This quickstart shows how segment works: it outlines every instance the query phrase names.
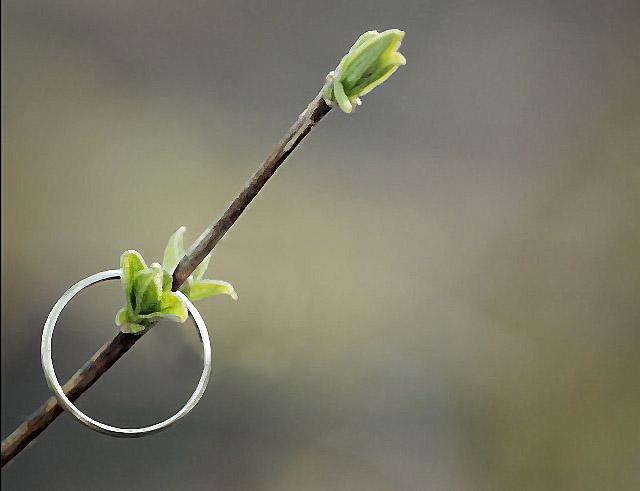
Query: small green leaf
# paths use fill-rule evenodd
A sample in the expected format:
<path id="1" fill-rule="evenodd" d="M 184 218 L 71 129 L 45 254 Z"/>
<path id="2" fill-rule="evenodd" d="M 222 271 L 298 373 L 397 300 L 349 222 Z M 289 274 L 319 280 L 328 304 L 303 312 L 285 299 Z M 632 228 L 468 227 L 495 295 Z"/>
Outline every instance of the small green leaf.
<path id="1" fill-rule="evenodd" d="M 121 326 L 127 324 L 129 321 L 129 317 L 128 310 L 125 306 L 118 311 L 118 312 L 115 319 L 115 322 L 117 326 Z"/>
<path id="2" fill-rule="evenodd" d="M 397 70 L 400 65 L 398 64 L 390 64 L 379 68 L 369 76 L 363 78 L 352 90 L 360 96 L 363 96 L 367 94 L 376 87 L 385 81 Z M 403 56 L 398 53 L 398 55 Z"/>
<path id="3" fill-rule="evenodd" d="M 172 285 L 172 276 L 165 270 L 163 270 L 162 275 L 163 273 L 162 288 L 163 292 L 171 291 Z"/>
<path id="4" fill-rule="evenodd" d="M 334 89 L 334 93 L 336 101 L 343 112 L 347 113 L 351 113 L 353 109 L 353 106 L 351 102 L 348 97 L 347 97 L 342 84 L 340 81 L 335 81 L 333 85 Z"/>
<path id="5" fill-rule="evenodd" d="M 191 301 L 195 301 L 212 296 L 223 294 L 229 295 L 236 301 L 238 297 L 232 285 L 228 282 L 217 280 L 199 280 L 194 282 L 191 288 L 190 294 L 188 297 Z"/>
<path id="6" fill-rule="evenodd" d="M 136 273 L 133 280 L 133 295 L 135 299 L 133 310 L 135 314 L 148 314 L 157 310 L 162 296 L 162 272 L 156 268 L 146 268 Z"/>
<path id="7" fill-rule="evenodd" d="M 211 254 L 208 254 L 203 260 L 195 269 L 192 274 L 194 280 L 198 280 L 202 279 L 207 269 L 210 262 L 211 256 Z"/>
<path id="8" fill-rule="evenodd" d="M 352 54 L 355 50 L 361 46 L 366 42 L 379 36 L 378 30 L 372 30 L 363 33 L 359 37 L 349 51 L 348 54 Z"/>
<path id="9" fill-rule="evenodd" d="M 128 250 L 123 253 L 120 260 L 121 274 L 121 281 L 124 289 L 127 302 L 128 305 L 133 308 L 133 303 L 135 303 L 135 299 L 132 294 L 134 275 L 147 267 L 145 262 L 141 255 L 136 250 Z"/>
<path id="10" fill-rule="evenodd" d="M 338 70 L 342 69 L 342 78 L 343 84 L 347 87 L 352 87 L 363 75 L 369 68 L 375 64 L 378 59 L 393 42 L 396 35 L 390 31 L 385 32 L 371 37 L 362 42 L 354 51 L 346 56 L 342 68 L 339 64 Z"/>
<path id="11" fill-rule="evenodd" d="M 165 292 L 163 295 L 160 306 L 160 312 L 163 317 L 168 317 L 178 322 L 185 322 L 188 316 L 188 311 L 180 296 L 173 292 Z"/>
<path id="12" fill-rule="evenodd" d="M 183 257 L 185 252 L 184 248 L 183 239 L 186 227 L 182 226 L 171 235 L 166 246 L 164 253 L 162 266 L 170 275 L 174 270 L 182 257 Z"/>

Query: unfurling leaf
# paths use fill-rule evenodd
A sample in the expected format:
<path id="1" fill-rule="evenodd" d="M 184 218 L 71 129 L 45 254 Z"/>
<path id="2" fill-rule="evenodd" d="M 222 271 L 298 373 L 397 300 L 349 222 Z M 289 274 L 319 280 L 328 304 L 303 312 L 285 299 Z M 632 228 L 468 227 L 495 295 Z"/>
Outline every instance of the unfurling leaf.
<path id="1" fill-rule="evenodd" d="M 187 310 L 180 297 L 171 291 L 171 277 L 159 263 L 152 263 L 150 267 L 147 267 L 141 255 L 135 251 L 126 251 L 121 258 L 122 283 L 125 294 L 127 305 L 119 310 L 116 316 L 116 325 L 120 326 L 122 332 L 136 334 L 140 334 L 163 317 L 179 322 L 184 322 L 187 317 Z"/>
<path id="2" fill-rule="evenodd" d="M 172 285 L 172 276 L 165 270 L 163 270 L 163 274 L 162 287 L 163 292 L 171 291 Z"/>
<path id="3" fill-rule="evenodd" d="M 129 317 L 128 310 L 125 306 L 118 311 L 118 312 L 116 316 L 115 322 L 117 326 L 122 326 L 128 323 L 129 321 Z"/>
<path id="4" fill-rule="evenodd" d="M 198 280 L 193 282 L 188 299 L 194 301 L 217 295 L 224 294 L 231 296 L 236 301 L 238 297 L 232 285 L 228 282 L 217 280 Z"/>
<path id="5" fill-rule="evenodd" d="M 178 322 L 185 322 L 188 316 L 188 310 L 179 295 L 173 292 L 165 292 L 163 295 L 160 306 L 161 315 L 172 319 Z"/>
<path id="6" fill-rule="evenodd" d="M 163 291 L 162 290 L 162 272 L 154 268 L 146 268 L 135 274 L 133 282 L 133 293 L 135 300 L 133 307 L 134 314 L 148 314 L 158 310 Z"/>
<path id="7" fill-rule="evenodd" d="M 120 264 L 121 270 L 122 272 L 121 279 L 127 301 L 127 305 L 132 309 L 135 302 L 135 298 L 132 294 L 134 275 L 147 267 L 141 255 L 136 250 L 128 250 L 121 255 Z"/>
<path id="8" fill-rule="evenodd" d="M 182 226 L 171 235 L 166 246 L 164 253 L 162 267 L 170 274 L 172 274 L 180 260 L 184 255 L 185 251 L 183 241 L 184 234 L 186 230 L 186 227 Z"/>

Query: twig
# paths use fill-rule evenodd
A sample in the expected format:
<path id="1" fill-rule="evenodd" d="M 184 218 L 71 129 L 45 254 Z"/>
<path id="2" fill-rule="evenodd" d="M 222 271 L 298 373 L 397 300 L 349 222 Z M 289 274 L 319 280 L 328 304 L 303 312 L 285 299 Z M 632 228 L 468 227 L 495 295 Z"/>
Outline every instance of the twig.
<path id="1" fill-rule="evenodd" d="M 173 287 L 174 291 L 185 281 L 235 222 L 244 210 L 282 163 L 312 129 L 330 110 L 331 106 L 327 105 L 319 93 L 299 117 L 263 164 L 254 174 L 245 187 L 229 206 L 223 215 L 202 234 L 189 249 L 178 265 L 173 274 Z"/>
<path id="2" fill-rule="evenodd" d="M 112 340 L 101 347 L 85 365 L 76 372 L 63 386 L 65 393 L 73 402 L 92 385 L 125 353 L 130 349 L 141 336 L 119 332 Z M 20 452 L 55 420 L 63 411 L 56 398 L 52 396 L 2 442 L 1 453 L 2 467 Z"/>
<path id="3" fill-rule="evenodd" d="M 252 177 L 245 187 L 229 206 L 223 215 L 200 236 L 183 257 L 173 274 L 172 291 L 177 291 L 197 266 L 212 250 L 278 168 L 316 124 L 332 109 L 319 94 L 298 118 L 278 145 Z M 143 336 L 119 332 L 115 337 L 96 352 L 92 358 L 67 381 L 63 388 L 70 400 L 74 401 L 90 387 L 123 355 Z M 4 466 L 50 425 L 63 411 L 53 395 L 11 434 L 1 442 L 1 465 Z"/>

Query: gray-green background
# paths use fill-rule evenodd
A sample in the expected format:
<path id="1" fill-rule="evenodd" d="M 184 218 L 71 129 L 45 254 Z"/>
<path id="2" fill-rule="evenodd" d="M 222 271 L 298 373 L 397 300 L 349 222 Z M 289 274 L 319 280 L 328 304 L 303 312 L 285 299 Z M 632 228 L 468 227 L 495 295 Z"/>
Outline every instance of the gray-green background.
<path id="1" fill-rule="evenodd" d="M 121 251 L 135 247 L 150 261 L 160 258 L 166 237 L 184 223 L 191 241 L 216 218 L 322 84 L 324 77 L 363 29 L 403 27 L 408 65 L 368 97 L 354 116 L 332 112 L 276 175 L 215 251 L 210 276 L 234 283 L 240 301 L 220 297 L 199 304 L 214 337 L 214 379 L 199 406 L 178 426 L 154 437 L 122 441 L 94 434 L 64 415 L 1 473 L 6 490 L 48 489 L 433 490 L 631 490 L 640 488 L 640 10 L 638 1 L 308 1 L 232 2 L 9 0 L 3 2 L 3 108 L 2 433 L 4 437 L 49 395 L 39 365 L 40 332 L 50 307 L 67 287 L 93 272 L 116 267 Z M 80 400 L 82 408 L 114 425 L 150 424 L 174 412 L 194 388 L 200 362 L 192 326 L 160 325 Z M 114 333 L 113 317 L 122 300 L 117 282 L 86 291 L 61 317 L 53 352 L 61 376 L 68 376 Z"/>

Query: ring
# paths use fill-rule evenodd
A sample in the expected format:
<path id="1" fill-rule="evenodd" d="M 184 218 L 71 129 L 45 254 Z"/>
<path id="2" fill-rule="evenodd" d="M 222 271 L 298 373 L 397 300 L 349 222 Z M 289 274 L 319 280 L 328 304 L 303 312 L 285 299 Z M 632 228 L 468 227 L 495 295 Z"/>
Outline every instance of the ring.
<path id="1" fill-rule="evenodd" d="M 121 428 L 108 425 L 90 418 L 76 407 L 65 394 L 58 380 L 53 366 L 51 345 L 53 332 L 60 313 L 72 298 L 82 290 L 97 283 L 121 277 L 121 269 L 100 272 L 81 280 L 64 293 L 53 307 L 44 325 L 41 347 L 41 360 L 46 381 L 61 406 L 82 423 L 95 431 L 117 437 L 140 437 L 152 434 L 167 428 L 189 413 L 199 401 L 207 386 L 211 370 L 211 349 L 209 336 L 205 323 L 197 309 L 181 292 L 175 292 L 185 304 L 197 327 L 203 346 L 204 364 L 201 376 L 195 390 L 185 405 L 176 414 L 165 420 L 150 426 L 138 428 Z"/>

